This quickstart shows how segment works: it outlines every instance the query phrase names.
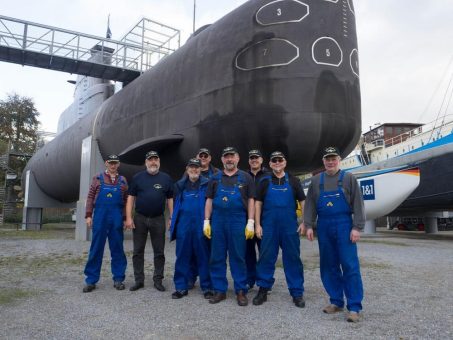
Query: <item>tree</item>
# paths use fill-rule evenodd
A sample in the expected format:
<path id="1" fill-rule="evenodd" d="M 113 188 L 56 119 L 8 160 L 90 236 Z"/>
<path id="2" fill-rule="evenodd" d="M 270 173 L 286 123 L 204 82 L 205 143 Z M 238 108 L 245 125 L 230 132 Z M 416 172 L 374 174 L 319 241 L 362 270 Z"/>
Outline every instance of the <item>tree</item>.
<path id="1" fill-rule="evenodd" d="M 0 139 L 5 142 L 11 144 L 11 149 L 18 153 L 33 154 L 36 148 L 38 141 L 38 131 L 39 123 L 38 119 L 39 113 L 36 108 L 32 99 L 28 97 L 22 97 L 15 93 L 7 95 L 6 101 L 0 101 Z"/>

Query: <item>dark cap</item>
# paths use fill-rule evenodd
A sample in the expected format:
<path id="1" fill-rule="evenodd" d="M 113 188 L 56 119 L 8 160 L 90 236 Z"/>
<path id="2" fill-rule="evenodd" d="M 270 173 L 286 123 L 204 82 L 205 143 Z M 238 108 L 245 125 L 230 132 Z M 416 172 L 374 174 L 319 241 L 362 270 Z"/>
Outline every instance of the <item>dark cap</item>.
<path id="1" fill-rule="evenodd" d="M 270 160 L 274 159 L 275 158 L 282 158 L 286 159 L 285 155 L 280 151 L 276 151 L 272 152 L 270 156 Z"/>
<path id="2" fill-rule="evenodd" d="M 117 155 L 113 154 L 112 154 L 108 156 L 106 160 L 106 162 L 110 163 L 119 162 L 120 162 L 119 157 Z"/>
<path id="3" fill-rule="evenodd" d="M 227 147 L 222 150 L 222 157 L 228 154 L 238 154 L 238 152 L 236 148 L 232 147 Z"/>
<path id="4" fill-rule="evenodd" d="M 261 150 L 255 149 L 251 150 L 249 152 L 249 158 L 253 156 L 262 157 L 262 153 L 259 151 Z"/>
<path id="5" fill-rule="evenodd" d="M 326 147 L 323 151 L 323 158 L 327 157 L 328 156 L 340 156 L 340 153 L 337 147 Z"/>
<path id="6" fill-rule="evenodd" d="M 197 154 L 198 155 L 204 153 L 208 155 L 212 155 L 210 154 L 210 150 L 206 148 L 200 148 Z"/>
<path id="7" fill-rule="evenodd" d="M 201 167 L 201 163 L 199 159 L 195 158 L 192 158 L 188 161 L 187 166 L 192 166 Z"/>
<path id="8" fill-rule="evenodd" d="M 150 151 L 146 153 L 146 159 L 148 159 L 154 157 L 159 158 L 159 156 L 157 152 L 155 151 Z"/>

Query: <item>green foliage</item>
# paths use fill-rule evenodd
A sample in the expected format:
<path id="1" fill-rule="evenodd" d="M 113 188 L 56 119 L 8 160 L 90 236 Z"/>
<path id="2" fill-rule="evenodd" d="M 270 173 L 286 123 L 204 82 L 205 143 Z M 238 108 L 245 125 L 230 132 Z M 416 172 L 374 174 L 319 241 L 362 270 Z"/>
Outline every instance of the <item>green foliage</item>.
<path id="1" fill-rule="evenodd" d="M 0 139 L 2 143 L 11 144 L 11 149 L 17 152 L 33 155 L 38 141 L 38 133 L 39 123 L 38 119 L 39 113 L 35 107 L 33 100 L 28 97 L 22 97 L 15 93 L 7 95 L 7 100 L 0 101 Z"/>

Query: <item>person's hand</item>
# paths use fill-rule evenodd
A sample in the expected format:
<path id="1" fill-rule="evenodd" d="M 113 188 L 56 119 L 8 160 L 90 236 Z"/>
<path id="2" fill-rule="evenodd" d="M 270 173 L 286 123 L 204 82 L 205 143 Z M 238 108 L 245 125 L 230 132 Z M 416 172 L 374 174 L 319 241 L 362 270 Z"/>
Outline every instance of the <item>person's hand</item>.
<path id="1" fill-rule="evenodd" d="M 172 219 L 171 217 L 170 217 L 167 222 L 167 230 L 170 230 Z"/>
<path id="2" fill-rule="evenodd" d="M 262 239 L 263 233 L 263 231 L 262 226 L 257 224 L 256 226 L 255 224 L 255 234 L 258 239 Z"/>
<path id="3" fill-rule="evenodd" d="M 86 224 L 89 230 L 90 229 L 92 228 L 92 219 L 91 217 L 87 217 L 86 220 Z"/>
<path id="4" fill-rule="evenodd" d="M 135 229 L 135 226 L 133 222 L 132 218 L 126 218 L 125 223 L 126 229 Z"/>
<path id="5" fill-rule="evenodd" d="M 306 234 L 307 238 L 309 241 L 313 241 L 314 237 L 313 229 L 311 228 L 306 228 Z"/>
<path id="6" fill-rule="evenodd" d="M 211 239 L 211 229 L 210 220 L 206 219 L 207 220 L 204 220 L 203 230 L 203 234 L 209 239 Z"/>
<path id="7" fill-rule="evenodd" d="M 301 237 L 302 236 L 305 235 L 306 231 L 306 227 L 305 227 L 304 223 L 301 223 L 298 228 L 297 231 Z"/>
<path id="8" fill-rule="evenodd" d="M 252 239 L 254 236 L 254 220 L 252 219 L 248 219 L 247 224 L 245 230 L 245 234 L 246 240 Z"/>
<path id="9" fill-rule="evenodd" d="M 360 239 L 360 232 L 358 230 L 354 229 L 352 229 L 350 235 L 350 239 L 352 243 L 355 243 L 359 241 Z"/>

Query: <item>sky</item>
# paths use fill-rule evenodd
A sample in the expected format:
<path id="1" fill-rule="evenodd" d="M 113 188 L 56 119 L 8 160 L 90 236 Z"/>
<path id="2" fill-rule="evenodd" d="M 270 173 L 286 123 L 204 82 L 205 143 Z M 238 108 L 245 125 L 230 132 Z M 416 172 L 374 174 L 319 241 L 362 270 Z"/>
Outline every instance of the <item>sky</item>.
<path id="1" fill-rule="evenodd" d="M 445 107 L 441 103 L 453 73 L 453 27 L 451 23 L 453 12 L 453 0 L 354 0 L 358 40 L 362 107 L 362 129 L 364 133 L 376 123 L 397 122 L 414 122 L 427 123 L 435 119 L 438 112 Z M 114 39 L 119 39 L 143 17 L 149 18 L 181 30 L 181 43 L 185 42 L 192 32 L 193 16 L 193 0 L 73 0 L 69 1 L 55 0 L 0 0 L 0 15 L 6 16 L 99 36 L 105 36 L 108 18 L 110 14 L 110 26 Z M 74 87 L 66 81 L 77 77 L 66 73 L 0 62 L 0 100 L 5 100 L 8 93 L 15 93 L 33 98 L 40 114 L 41 130 L 56 132 L 59 114 L 72 103 Z M 196 28 L 214 22 L 246 1 L 241 0 L 197 0 Z"/>

